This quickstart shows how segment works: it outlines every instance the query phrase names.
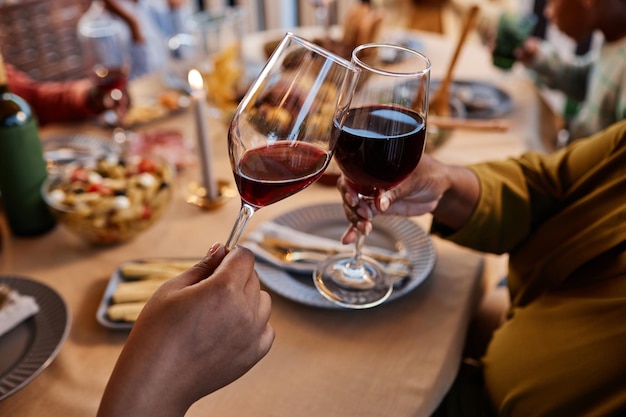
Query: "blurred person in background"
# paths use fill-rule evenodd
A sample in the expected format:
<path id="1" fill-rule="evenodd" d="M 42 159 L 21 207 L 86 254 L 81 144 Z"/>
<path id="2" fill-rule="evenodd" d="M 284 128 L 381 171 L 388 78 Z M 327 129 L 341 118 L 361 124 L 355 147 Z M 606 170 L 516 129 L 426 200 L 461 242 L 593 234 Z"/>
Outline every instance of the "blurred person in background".
<path id="1" fill-rule="evenodd" d="M 169 52 L 167 46 L 168 39 L 176 34 L 185 30 L 186 21 L 192 13 L 188 0 L 104 0 L 107 9 L 120 18 L 126 25 L 130 32 L 131 44 L 130 48 L 131 62 L 130 79 L 164 69 L 169 60 Z"/>
<path id="2" fill-rule="evenodd" d="M 114 102 L 107 93 L 95 87 L 88 78 L 62 81 L 49 81 L 35 80 L 9 63 L 5 62 L 10 91 L 24 98 L 32 108 L 41 126 L 51 123 L 59 123 L 83 121 L 99 115 L 108 110 L 115 109 L 122 116 L 131 105 L 129 94 L 123 94 L 123 101 Z M 138 76 L 164 68 L 167 58 L 165 40 L 167 36 L 180 30 L 190 12 L 186 0 L 105 0 L 127 25 L 135 41 L 135 55 L 133 74 Z M 141 18 L 126 7 L 132 3 L 141 11 Z M 156 21 L 162 29 L 157 28 Z M 121 3 L 129 3 L 123 7 Z"/>
<path id="3" fill-rule="evenodd" d="M 177 34 L 184 33 L 188 30 L 187 25 L 188 20 L 194 12 L 194 9 L 191 5 L 189 0 L 148 0 L 149 11 L 153 20 L 159 28 L 164 37 L 168 39 Z"/>
<path id="4" fill-rule="evenodd" d="M 499 17 L 504 12 L 519 13 L 521 3 L 517 0 L 380 0 L 380 6 L 388 10 L 390 21 L 393 25 L 429 32 L 443 34 L 454 39 L 458 39 L 470 7 L 476 5 L 480 7 L 480 15 L 474 34 L 470 37 L 476 41 L 485 42 L 492 39 L 498 24 Z"/>
<path id="5" fill-rule="evenodd" d="M 546 87 L 561 91 L 570 99 L 580 103 L 578 110 L 567 124 L 567 135 L 561 144 L 591 135 L 626 117 L 626 0 L 548 0 L 544 12 L 547 19 L 563 33 L 575 41 L 582 41 L 598 30 L 603 36 L 603 43 L 599 49 L 593 49 L 584 56 L 567 59 L 562 56 L 552 43 L 533 37 L 527 39 L 521 48 L 516 49 L 516 58 L 535 74 L 539 83 Z"/>
<path id="6" fill-rule="evenodd" d="M 114 102 L 110 96 L 95 86 L 87 78 L 75 80 L 61 81 L 37 81 L 5 61 L 5 68 L 7 73 L 9 90 L 28 102 L 36 116 L 40 126 L 52 123 L 58 123 L 82 121 L 99 115 L 105 111 L 121 106 L 126 110 L 130 104 L 127 93 L 123 102 Z M 120 114 L 124 113 L 123 109 Z"/>

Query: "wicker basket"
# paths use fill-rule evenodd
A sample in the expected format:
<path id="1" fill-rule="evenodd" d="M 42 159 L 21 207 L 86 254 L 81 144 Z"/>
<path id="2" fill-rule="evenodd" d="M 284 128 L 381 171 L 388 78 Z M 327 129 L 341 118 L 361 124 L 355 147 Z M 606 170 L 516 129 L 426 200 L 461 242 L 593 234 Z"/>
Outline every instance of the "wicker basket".
<path id="1" fill-rule="evenodd" d="M 6 61 L 23 71 L 35 80 L 64 80 L 84 77 L 84 70 L 82 64 L 81 53 L 76 33 L 77 21 L 90 4 L 92 0 L 20 0 L 0 4 L 0 48 Z"/>

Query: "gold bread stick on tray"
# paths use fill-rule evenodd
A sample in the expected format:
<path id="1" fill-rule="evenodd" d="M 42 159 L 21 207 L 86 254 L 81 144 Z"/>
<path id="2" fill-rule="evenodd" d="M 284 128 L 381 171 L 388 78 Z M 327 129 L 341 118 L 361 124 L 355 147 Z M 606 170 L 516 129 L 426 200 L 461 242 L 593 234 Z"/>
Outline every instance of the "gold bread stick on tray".
<path id="1" fill-rule="evenodd" d="M 109 319 L 115 321 L 119 321 L 134 322 L 145 305 L 145 302 L 133 302 L 131 303 L 127 303 L 113 304 L 107 308 L 107 315 Z"/>
<path id="2" fill-rule="evenodd" d="M 127 279 L 144 279 L 149 278 L 153 279 L 157 277 L 167 279 L 176 276 L 195 265 L 199 260 L 145 260 L 147 261 L 127 262 L 120 266 L 120 273 Z"/>
<path id="3" fill-rule="evenodd" d="M 111 301 L 115 304 L 142 301 L 147 301 L 152 295 L 166 280 L 158 279 L 152 279 L 148 280 L 145 280 L 122 282 L 117 286 L 111 297 Z"/>

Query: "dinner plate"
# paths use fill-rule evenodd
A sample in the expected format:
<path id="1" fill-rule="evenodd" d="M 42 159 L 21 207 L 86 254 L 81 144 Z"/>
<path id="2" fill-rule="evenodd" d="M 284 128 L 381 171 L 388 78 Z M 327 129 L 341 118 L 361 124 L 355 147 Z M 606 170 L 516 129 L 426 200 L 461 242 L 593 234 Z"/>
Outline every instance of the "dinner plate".
<path id="1" fill-rule="evenodd" d="M 41 283 L 27 278 L 15 276 L 0 276 L 0 282 L 8 285 L 23 295 L 28 295 L 34 297 L 40 309 L 38 313 L 18 325 L 0 337 L 0 401 L 6 398 L 24 387 L 38 375 L 51 363 L 58 353 L 69 332 L 70 324 L 70 318 L 65 301 L 51 288 Z"/>
<path id="2" fill-rule="evenodd" d="M 464 107 L 465 117 L 469 119 L 487 119 L 501 117 L 510 112 L 513 108 L 513 99 L 509 94 L 492 84 L 486 82 L 463 80 L 453 80 L 451 87 L 451 97 L 461 103 Z M 432 95 L 437 91 L 440 81 L 438 80 L 431 80 L 430 90 Z"/>
<path id="3" fill-rule="evenodd" d="M 436 253 L 431 238 L 419 225 L 407 218 L 395 216 L 379 216 L 373 219 L 373 229 L 364 244 L 407 253 L 411 268 L 409 276 L 396 283 L 392 293 L 385 303 L 391 302 L 409 293 L 419 286 L 432 273 L 436 260 Z M 323 297 L 315 287 L 312 274 L 300 274 L 285 270 L 258 258 L 256 268 L 259 278 L 266 287 L 278 295 L 299 303 L 319 308 L 338 309 L 342 308 Z M 339 240 L 348 225 L 341 203 L 326 203 L 301 208 L 282 215 L 271 221 L 307 233 Z M 346 250 L 350 251 L 351 247 L 347 245 Z"/>

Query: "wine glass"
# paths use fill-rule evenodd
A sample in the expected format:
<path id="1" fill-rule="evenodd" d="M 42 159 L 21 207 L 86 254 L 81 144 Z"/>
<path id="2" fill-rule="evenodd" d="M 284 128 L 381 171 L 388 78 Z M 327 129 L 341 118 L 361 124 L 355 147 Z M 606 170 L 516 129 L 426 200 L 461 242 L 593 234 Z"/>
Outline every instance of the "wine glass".
<path id="1" fill-rule="evenodd" d="M 312 184 L 322 175 L 333 155 L 334 147 L 360 71 L 348 61 L 318 46 L 291 33 L 287 33 L 278 46 L 238 106 L 230 124 L 228 136 L 229 156 L 235 180 L 241 199 L 241 208 L 237 219 L 225 246 L 230 249 L 236 244 L 244 229 L 247 222 L 256 210 L 292 195 Z"/>
<path id="2" fill-rule="evenodd" d="M 401 182 L 416 168 L 425 146 L 430 68 L 430 60 L 420 53 L 402 46 L 377 43 L 370 43 L 355 48 L 352 54 L 352 63 L 361 69 L 361 75 L 339 136 L 335 151 L 335 160 L 349 184 L 358 192 L 361 203 L 370 204 L 383 191 Z M 357 309 L 373 307 L 385 301 L 391 294 L 393 283 L 380 264 L 370 257 L 361 254 L 365 236 L 359 233 L 353 254 L 340 254 L 330 257 L 320 264 L 314 275 L 315 285 L 323 296 L 341 306 Z"/>
<path id="3" fill-rule="evenodd" d="M 119 142 L 125 142 L 126 136 L 122 127 L 122 120 L 130 104 L 130 98 L 127 91 L 127 84 L 131 66 L 130 45 L 130 34 L 122 22 L 109 13 L 101 2 L 95 2 L 86 14 L 81 17 L 78 24 L 78 37 L 80 42 L 84 65 L 86 69 L 88 78 L 92 81 L 107 110 L 102 113 L 101 118 L 105 124 L 115 127 L 114 138 Z M 123 137 L 117 138 L 116 134 Z"/>

